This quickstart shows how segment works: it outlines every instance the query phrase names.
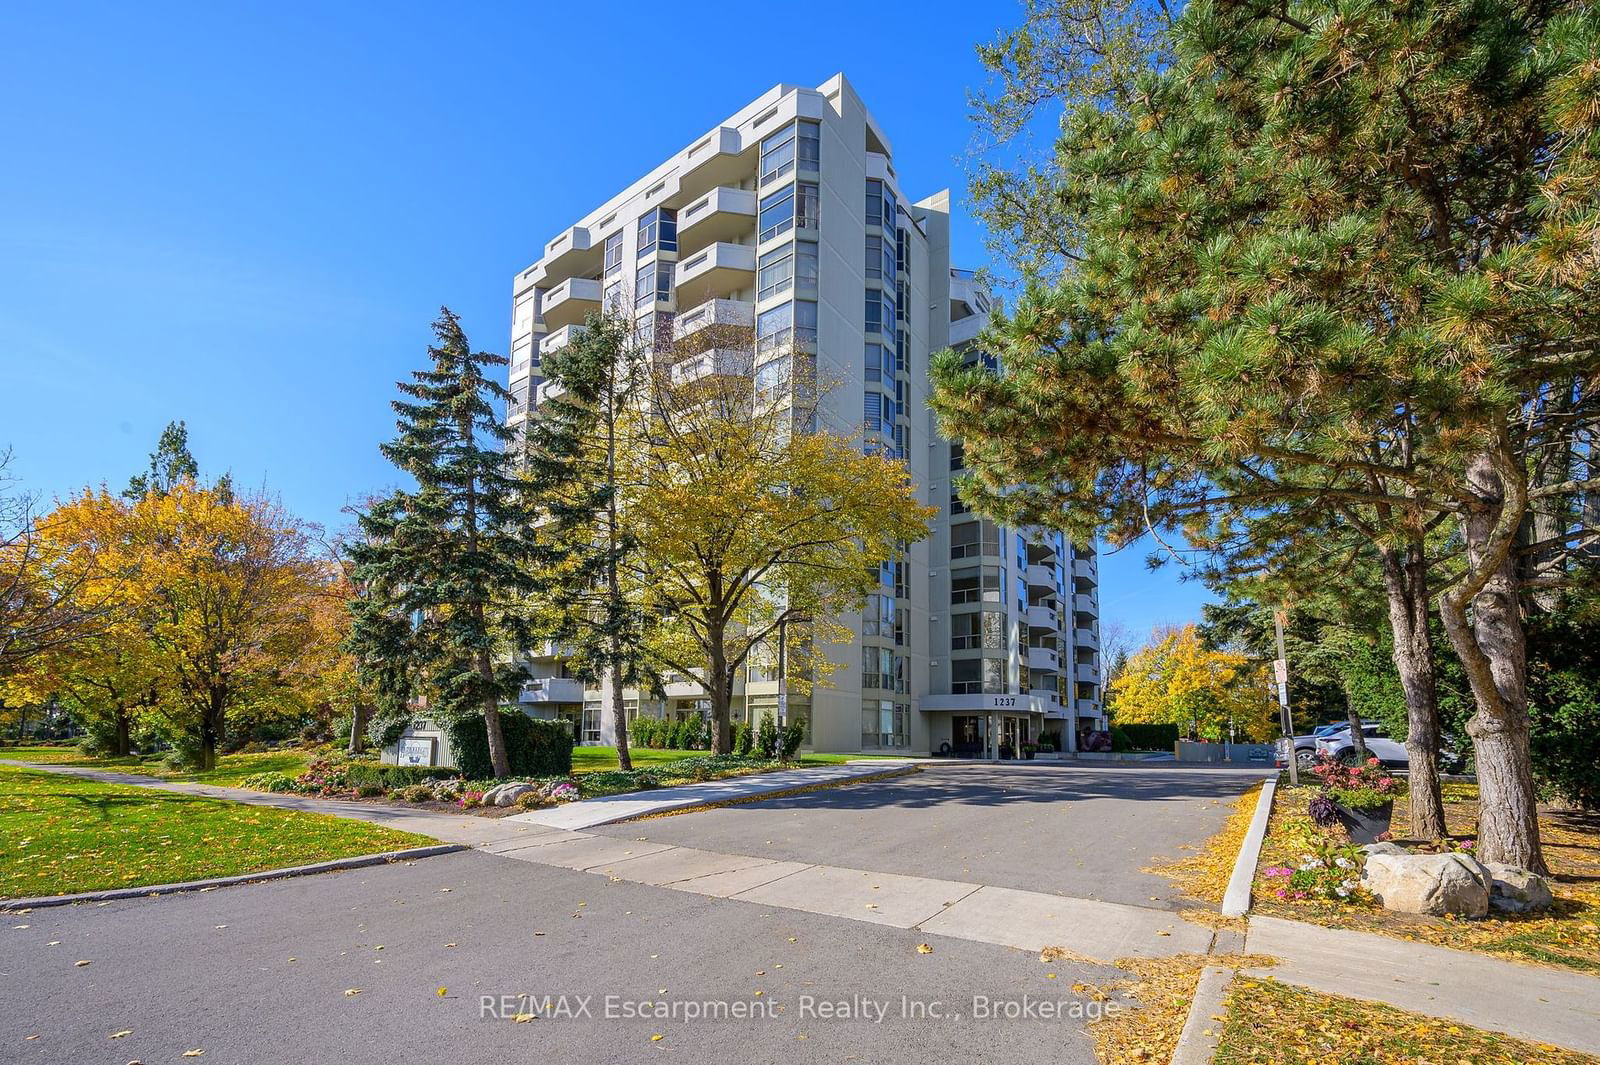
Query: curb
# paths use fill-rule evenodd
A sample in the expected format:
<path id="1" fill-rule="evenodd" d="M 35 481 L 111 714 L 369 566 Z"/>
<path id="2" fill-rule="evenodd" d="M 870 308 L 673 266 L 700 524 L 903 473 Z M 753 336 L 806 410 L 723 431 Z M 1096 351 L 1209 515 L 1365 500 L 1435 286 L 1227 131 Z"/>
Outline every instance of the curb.
<path id="1" fill-rule="evenodd" d="M 471 849 L 466 844 L 441 844 L 333 860 L 293 867 L 184 882 L 137 887 L 108 889 L 64 895 L 0 900 L 0 912 L 45 908 L 85 902 L 97 902 L 146 897 L 268 881 L 424 858 Z"/>
<path id="2" fill-rule="evenodd" d="M 1252 886 L 1277 784 L 1276 780 L 1266 780 L 1263 785 L 1252 819 L 1235 862 L 1222 902 L 1221 912 L 1224 916 L 1237 917 L 1245 915 L 1250 909 Z"/>
<path id="3" fill-rule="evenodd" d="M 1233 969 L 1221 966 L 1206 966 L 1201 972 L 1185 1023 L 1171 1059 L 1171 1065 L 1210 1065 L 1221 1039 L 1223 1022 L 1215 1020 L 1215 1016 L 1221 1015 L 1227 990 L 1235 974 Z"/>

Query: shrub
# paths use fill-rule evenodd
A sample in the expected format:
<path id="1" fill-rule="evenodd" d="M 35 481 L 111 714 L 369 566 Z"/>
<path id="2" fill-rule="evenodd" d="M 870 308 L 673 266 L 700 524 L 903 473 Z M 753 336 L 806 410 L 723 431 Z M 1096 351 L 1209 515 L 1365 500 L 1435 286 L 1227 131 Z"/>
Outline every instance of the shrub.
<path id="1" fill-rule="evenodd" d="M 436 766 L 405 766 L 366 762 L 352 762 L 345 766 L 346 779 L 349 785 L 359 791 L 364 788 L 376 788 L 378 793 L 432 781 L 461 777 L 460 769 Z"/>
<path id="2" fill-rule="evenodd" d="M 566 722 L 536 720 L 519 711 L 502 711 L 500 719 L 511 775 L 521 777 L 563 776 L 571 774 L 574 737 Z M 459 774 L 470 779 L 487 779 L 493 777 L 493 768 L 489 758 L 487 734 L 483 718 L 469 715 L 446 726 L 446 732 Z"/>
<path id="3" fill-rule="evenodd" d="M 1375 809 L 1391 802 L 1402 789 L 1399 781 L 1385 770 L 1377 758 L 1370 758 L 1363 764 L 1347 765 L 1320 757 L 1310 771 L 1318 778 L 1323 792 L 1333 801 L 1351 810 Z"/>
<path id="4" fill-rule="evenodd" d="M 630 745 L 634 747 L 645 748 L 653 746 L 652 742 L 656 729 L 657 719 L 638 715 L 629 725 L 629 737 Z"/>
<path id="5" fill-rule="evenodd" d="M 1364 854 L 1359 847 L 1328 839 L 1313 842 L 1313 852 L 1302 856 L 1296 866 L 1268 866 L 1261 874 L 1275 884 L 1272 892 L 1277 898 L 1289 901 L 1316 899 L 1338 902 L 1365 902 L 1370 898 L 1359 885 Z"/>
<path id="6" fill-rule="evenodd" d="M 781 748 L 780 753 L 783 760 L 787 761 L 791 760 L 799 749 L 804 739 L 804 721 L 797 719 L 791 719 L 784 727 L 781 732 L 780 741 Z"/>
<path id="7" fill-rule="evenodd" d="M 240 782 L 241 787 L 248 789 L 272 793 L 286 793 L 295 791 L 297 787 L 296 780 L 286 774 L 279 772 L 271 771 L 252 775 L 245 778 Z"/>
<path id="8" fill-rule="evenodd" d="M 777 757 L 780 747 L 780 740 L 775 720 L 770 712 L 764 714 L 760 723 L 752 754 L 758 757 L 770 759 Z"/>
<path id="9" fill-rule="evenodd" d="M 1134 749 L 1133 742 L 1122 725 L 1113 725 L 1111 731 L 1111 748 L 1113 752 L 1126 752 Z"/>
<path id="10" fill-rule="evenodd" d="M 750 753 L 753 743 L 753 735 L 749 723 L 740 721 L 734 724 L 731 729 L 730 744 L 732 753 L 741 756 L 746 756 Z"/>
<path id="11" fill-rule="evenodd" d="M 297 791 L 327 796 L 348 793 L 352 787 L 347 774 L 348 764 L 321 757 L 311 762 L 307 769 L 295 781 Z"/>
<path id="12" fill-rule="evenodd" d="M 434 797 L 432 788 L 425 784 L 415 784 L 398 789 L 398 795 L 406 801 L 416 803 L 432 801 Z"/>
<path id="13" fill-rule="evenodd" d="M 354 785 L 355 794 L 359 797 L 366 798 L 380 796 L 385 794 L 385 789 L 379 785 L 368 783 L 362 784 Z"/>

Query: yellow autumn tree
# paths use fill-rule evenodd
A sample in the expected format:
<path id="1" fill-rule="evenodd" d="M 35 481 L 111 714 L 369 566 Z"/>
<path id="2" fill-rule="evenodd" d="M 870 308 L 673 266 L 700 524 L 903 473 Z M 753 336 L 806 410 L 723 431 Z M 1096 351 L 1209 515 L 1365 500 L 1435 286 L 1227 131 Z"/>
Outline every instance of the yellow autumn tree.
<path id="1" fill-rule="evenodd" d="M 271 713 L 303 712 L 308 692 L 316 690 L 329 657 L 328 634 L 312 621 L 325 576 L 307 534 L 277 503 L 263 496 L 241 497 L 224 484 L 209 488 L 184 480 L 163 494 L 151 493 L 128 508 L 125 534 L 115 549 L 125 552 L 126 593 L 135 621 L 148 641 L 158 697 L 154 708 L 164 732 L 202 768 L 212 768 L 233 716 L 248 713 L 254 720 Z"/>
<path id="2" fill-rule="evenodd" d="M 1195 624 L 1176 628 L 1157 628 L 1144 648 L 1132 656 L 1109 690 L 1113 723 L 1156 723 L 1177 725 L 1183 734 L 1211 740 L 1225 740 L 1231 735 L 1240 740 L 1270 740 L 1276 727 L 1276 707 L 1265 668 L 1238 652 L 1207 649 L 1202 643 Z"/>
<path id="3" fill-rule="evenodd" d="M 848 642 L 850 631 L 832 619 L 861 605 L 877 585 L 879 568 L 910 542 L 925 538 L 933 509 L 918 503 L 904 464 L 861 439 L 815 424 L 817 385 L 805 352 L 765 351 L 758 367 L 748 328 L 696 335 L 659 355 L 649 406 L 621 472 L 623 518 L 638 549 L 630 560 L 629 593 L 655 625 L 650 650 L 661 665 L 696 678 L 710 696 L 713 751 L 729 751 L 731 695 L 740 670 L 774 643 L 780 626 L 788 627 L 789 670 L 797 689 L 823 682 L 838 664 L 827 656 L 828 647 Z"/>

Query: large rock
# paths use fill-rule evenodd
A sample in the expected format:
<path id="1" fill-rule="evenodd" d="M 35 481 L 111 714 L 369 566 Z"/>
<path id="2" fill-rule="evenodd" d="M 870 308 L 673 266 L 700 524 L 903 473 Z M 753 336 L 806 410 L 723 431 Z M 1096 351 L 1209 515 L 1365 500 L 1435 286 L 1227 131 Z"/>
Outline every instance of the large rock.
<path id="1" fill-rule="evenodd" d="M 534 792 L 535 788 L 532 784 L 524 783 L 513 783 L 499 786 L 495 791 L 494 805 L 498 807 L 509 807 L 524 795 Z"/>
<path id="2" fill-rule="evenodd" d="M 1553 894 L 1545 878 L 1528 870 L 1500 863 L 1484 863 L 1492 879 L 1489 906 L 1504 912 L 1524 913 L 1545 909 L 1553 904 Z"/>
<path id="3" fill-rule="evenodd" d="M 1387 841 L 1383 841 L 1365 845 L 1361 849 L 1369 858 L 1374 855 L 1409 855 L 1411 852 L 1401 845 Z"/>
<path id="4" fill-rule="evenodd" d="M 1446 913 L 1480 918 L 1488 912 L 1491 882 L 1489 871 L 1474 859 L 1461 853 L 1400 855 L 1381 853 L 1372 855 L 1367 859 L 1362 878 L 1362 885 L 1383 903 L 1384 908 L 1404 912 L 1442 916 Z"/>

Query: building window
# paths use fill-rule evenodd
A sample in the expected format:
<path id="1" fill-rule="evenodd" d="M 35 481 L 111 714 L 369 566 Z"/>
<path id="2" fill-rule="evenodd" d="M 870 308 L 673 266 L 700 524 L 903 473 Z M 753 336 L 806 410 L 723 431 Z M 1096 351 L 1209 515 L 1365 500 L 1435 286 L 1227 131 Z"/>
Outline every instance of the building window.
<path id="1" fill-rule="evenodd" d="M 819 227 L 819 188 L 817 184 L 803 181 L 796 185 L 795 225 L 798 230 L 815 232 Z"/>
<path id="2" fill-rule="evenodd" d="M 895 358 L 896 368 L 899 373 L 906 373 L 908 361 L 907 353 L 909 338 L 905 330 L 897 330 L 895 338 Z"/>
<path id="3" fill-rule="evenodd" d="M 952 614 L 951 639 L 951 646 L 953 650 L 975 649 L 980 647 L 981 613 Z"/>
<path id="4" fill-rule="evenodd" d="M 863 646 L 863 677 L 862 688 L 867 689 L 893 690 L 895 686 L 896 657 L 890 648 L 885 647 Z"/>
<path id="5" fill-rule="evenodd" d="M 877 179 L 867 179 L 865 186 L 865 224 L 869 226 L 881 226 L 883 219 L 883 183 Z"/>
<path id="6" fill-rule="evenodd" d="M 759 262 L 757 299 L 763 299 L 786 292 L 792 287 L 794 271 L 794 245 L 789 245 L 762 255 Z"/>
<path id="7" fill-rule="evenodd" d="M 814 122 L 798 121 L 798 158 L 800 169 L 814 171 L 820 170 L 820 125 Z"/>
<path id="8" fill-rule="evenodd" d="M 760 181 L 762 185 L 775 180 L 794 170 L 796 155 L 796 127 L 792 125 L 770 135 L 762 141 L 761 150 Z"/>
<path id="9" fill-rule="evenodd" d="M 787 390 L 790 378 L 791 359 L 784 357 L 764 363 L 755 370 L 755 387 L 758 395 L 767 400 L 776 398 Z"/>
<path id="10" fill-rule="evenodd" d="M 878 392 L 870 390 L 864 394 L 864 405 L 863 430 L 868 433 L 877 433 L 881 431 L 883 423 L 883 405 L 884 397 Z"/>
<path id="11" fill-rule="evenodd" d="M 895 359 L 890 349 L 880 343 L 870 342 L 865 345 L 865 380 L 872 383 L 893 381 L 895 372 Z"/>
<path id="12" fill-rule="evenodd" d="M 817 341 L 818 305 L 813 301 L 799 300 L 794 305 L 794 340 L 797 345 L 808 345 L 814 347 Z"/>
<path id="13" fill-rule="evenodd" d="M 998 527 L 990 520 L 954 525 L 951 530 L 951 559 L 958 559 L 984 555 L 995 556 L 1000 555 L 999 532 Z"/>
<path id="14" fill-rule="evenodd" d="M 795 186 L 789 186 L 763 198 L 760 203 L 759 222 L 759 241 L 764 242 L 790 231 L 794 227 L 795 205 Z"/>
<path id="15" fill-rule="evenodd" d="M 950 499 L 950 513 L 953 515 L 961 515 L 970 512 L 970 507 L 960 498 L 958 489 L 952 488 Z"/>
<path id="16" fill-rule="evenodd" d="M 960 442 L 953 442 L 950 446 L 949 470 L 953 471 L 960 471 L 964 469 L 964 443 Z"/>
<path id="17" fill-rule="evenodd" d="M 910 268 L 910 241 L 909 230 L 902 228 L 897 228 L 896 235 L 896 263 L 898 272 L 902 274 L 909 274 Z"/>
<path id="18" fill-rule="evenodd" d="M 762 312 L 757 319 L 757 353 L 765 354 L 777 351 L 789 345 L 792 335 L 794 308 L 793 303 L 786 303 Z"/>
<path id="19" fill-rule="evenodd" d="M 673 275 L 674 267 L 672 263 L 651 263 L 639 269 L 636 276 L 636 306 L 642 306 L 657 302 L 671 301 L 672 295 Z"/>
<path id="20" fill-rule="evenodd" d="M 956 605 L 980 602 L 1001 603 L 1003 599 L 1002 574 L 999 567 L 969 567 L 952 571 L 952 585 L 951 602 Z M 969 527 L 977 528 L 976 524 Z"/>
<path id="21" fill-rule="evenodd" d="M 638 257 L 643 257 L 655 251 L 668 252 L 677 252 L 676 212 L 667 208 L 657 208 L 648 212 L 640 218 L 638 225 Z"/>
<path id="22" fill-rule="evenodd" d="M 802 242 L 796 245 L 795 254 L 795 290 L 797 295 L 815 298 L 818 291 L 818 251 L 814 244 Z"/>
<path id="23" fill-rule="evenodd" d="M 621 274 L 622 270 L 623 240 L 623 233 L 619 231 L 606 238 L 604 248 L 604 276 L 608 280 Z"/>
<path id="24" fill-rule="evenodd" d="M 868 280 L 878 280 L 882 279 L 883 253 L 883 242 L 882 237 L 874 234 L 865 237 L 865 275 Z"/>

